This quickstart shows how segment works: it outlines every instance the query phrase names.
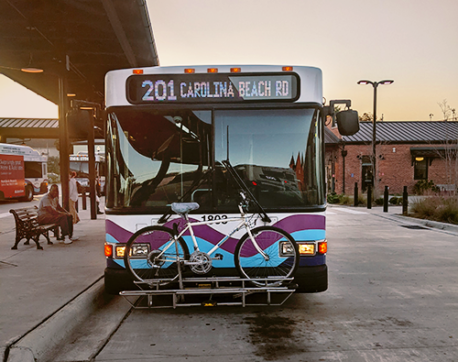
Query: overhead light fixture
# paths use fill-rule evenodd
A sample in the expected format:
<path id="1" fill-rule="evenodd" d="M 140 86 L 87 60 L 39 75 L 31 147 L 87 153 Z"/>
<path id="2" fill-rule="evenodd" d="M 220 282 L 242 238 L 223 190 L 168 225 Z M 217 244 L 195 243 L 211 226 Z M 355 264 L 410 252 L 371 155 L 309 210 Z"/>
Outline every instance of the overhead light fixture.
<path id="1" fill-rule="evenodd" d="M 22 72 L 29 73 L 43 73 L 44 71 L 43 69 L 33 66 L 33 56 L 31 52 L 29 56 L 29 61 L 27 66 L 22 68 L 21 69 Z"/>
<path id="2" fill-rule="evenodd" d="M 43 73 L 44 71 L 43 69 L 31 67 L 24 67 L 26 68 L 21 68 L 21 71 L 27 73 Z"/>

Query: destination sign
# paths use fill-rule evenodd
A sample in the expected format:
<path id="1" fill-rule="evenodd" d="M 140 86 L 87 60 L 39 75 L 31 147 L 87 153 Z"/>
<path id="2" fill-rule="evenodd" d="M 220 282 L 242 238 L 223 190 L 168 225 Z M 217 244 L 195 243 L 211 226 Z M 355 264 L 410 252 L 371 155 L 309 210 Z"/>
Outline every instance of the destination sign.
<path id="1" fill-rule="evenodd" d="M 216 103 L 223 102 L 228 103 L 254 101 L 295 101 L 299 96 L 297 75 L 291 74 L 247 75 L 221 74 L 173 74 L 167 75 L 156 74 L 152 75 L 133 75 L 127 79 L 127 95 L 129 102 L 134 104 L 145 103 Z"/>

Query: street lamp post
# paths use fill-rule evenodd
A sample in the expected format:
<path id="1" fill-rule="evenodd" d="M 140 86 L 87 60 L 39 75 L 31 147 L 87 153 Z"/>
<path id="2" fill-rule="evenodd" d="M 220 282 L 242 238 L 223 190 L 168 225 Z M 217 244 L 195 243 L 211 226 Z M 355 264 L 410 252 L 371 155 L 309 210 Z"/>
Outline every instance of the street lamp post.
<path id="1" fill-rule="evenodd" d="M 356 83 L 365 85 L 369 84 L 373 86 L 374 91 L 373 100 L 373 121 L 372 144 L 372 162 L 373 176 L 374 196 L 377 190 L 376 183 L 377 176 L 376 173 L 376 123 L 377 117 L 376 113 L 377 107 L 377 91 L 378 85 L 388 85 L 393 83 L 393 80 L 384 80 L 376 82 L 367 80 L 361 80 Z"/>

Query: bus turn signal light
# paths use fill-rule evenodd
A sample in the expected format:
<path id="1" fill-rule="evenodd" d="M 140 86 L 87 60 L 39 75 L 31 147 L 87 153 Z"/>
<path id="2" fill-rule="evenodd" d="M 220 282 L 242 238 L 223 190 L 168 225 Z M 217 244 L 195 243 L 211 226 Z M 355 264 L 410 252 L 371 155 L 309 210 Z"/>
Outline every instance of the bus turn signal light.
<path id="1" fill-rule="evenodd" d="M 326 240 L 322 242 L 319 242 L 318 245 L 318 253 L 321 254 L 326 254 L 327 252 L 327 242 Z"/>
<path id="2" fill-rule="evenodd" d="M 104 247 L 104 253 L 106 257 L 112 257 L 113 255 L 113 249 L 112 245 L 108 244 L 105 244 Z"/>

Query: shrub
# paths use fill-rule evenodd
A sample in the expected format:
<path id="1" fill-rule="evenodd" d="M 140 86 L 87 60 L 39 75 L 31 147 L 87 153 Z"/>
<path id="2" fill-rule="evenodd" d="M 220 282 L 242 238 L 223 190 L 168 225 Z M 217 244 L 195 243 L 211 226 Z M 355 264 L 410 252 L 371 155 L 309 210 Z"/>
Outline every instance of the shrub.
<path id="1" fill-rule="evenodd" d="M 414 191 L 416 195 L 423 195 L 426 191 L 430 190 L 433 192 L 437 192 L 440 190 L 439 189 L 434 183 L 432 180 L 428 181 L 429 180 L 419 180 L 414 186 Z"/>
<path id="2" fill-rule="evenodd" d="M 451 223 L 458 224 L 458 197 L 441 197 L 436 196 L 432 197 L 428 197 L 422 200 L 417 201 L 412 204 L 412 208 L 413 216 L 420 218 L 433 220 L 438 221 Z"/>
<path id="3" fill-rule="evenodd" d="M 327 202 L 331 204 L 336 204 L 340 202 L 339 195 L 337 195 L 334 191 L 333 193 L 329 193 L 327 196 Z"/>
<path id="4" fill-rule="evenodd" d="M 390 204 L 395 205 L 402 205 L 403 199 L 402 197 L 392 197 L 389 201 Z"/>
<path id="5" fill-rule="evenodd" d="M 376 205 L 380 206 L 384 204 L 384 199 L 380 197 L 380 198 L 375 199 L 374 201 Z"/>
<path id="6" fill-rule="evenodd" d="M 353 197 L 350 197 L 344 194 L 340 195 L 339 196 L 339 203 L 343 205 L 353 205 Z"/>

